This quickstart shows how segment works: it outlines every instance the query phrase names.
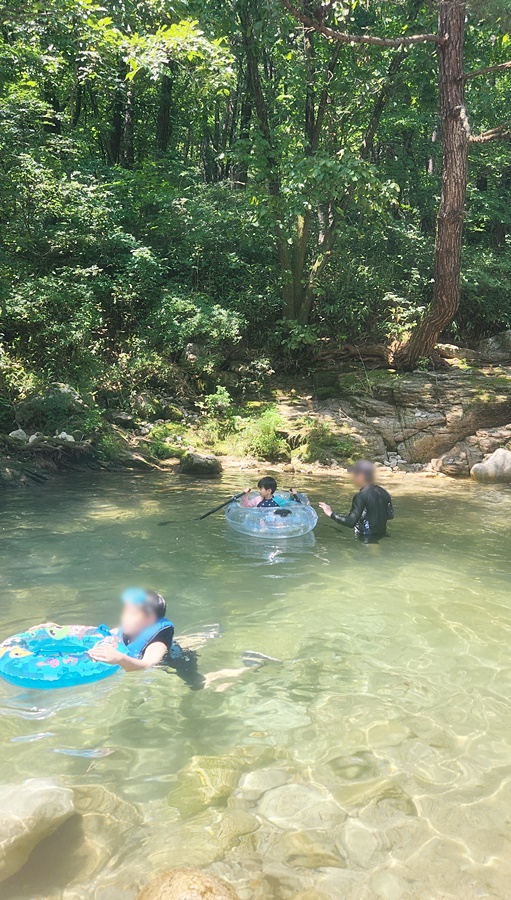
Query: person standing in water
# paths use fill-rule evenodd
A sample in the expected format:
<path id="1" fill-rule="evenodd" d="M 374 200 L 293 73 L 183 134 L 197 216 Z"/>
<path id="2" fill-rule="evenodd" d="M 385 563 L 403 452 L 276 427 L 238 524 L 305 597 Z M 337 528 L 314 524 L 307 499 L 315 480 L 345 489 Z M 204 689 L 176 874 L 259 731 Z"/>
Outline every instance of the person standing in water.
<path id="1" fill-rule="evenodd" d="M 394 518 L 394 513 L 391 496 L 384 488 L 374 483 L 375 479 L 375 468 L 373 463 L 367 460 L 360 460 L 354 465 L 352 470 L 354 483 L 359 489 L 358 493 L 353 497 L 350 513 L 346 516 L 339 515 L 333 512 L 331 507 L 326 502 L 320 502 L 319 506 L 325 514 L 337 523 L 355 529 L 356 536 L 367 543 L 386 535 L 387 522 Z"/>

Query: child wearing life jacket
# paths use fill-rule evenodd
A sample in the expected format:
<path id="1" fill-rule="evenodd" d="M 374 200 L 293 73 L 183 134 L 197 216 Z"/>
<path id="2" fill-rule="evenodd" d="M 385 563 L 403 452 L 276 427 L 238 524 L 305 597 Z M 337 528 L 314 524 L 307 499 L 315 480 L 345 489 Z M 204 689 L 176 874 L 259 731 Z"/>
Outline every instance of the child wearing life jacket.
<path id="1" fill-rule="evenodd" d="M 283 506 L 285 501 L 280 500 L 280 498 L 275 498 L 274 495 L 277 489 L 277 482 L 272 476 L 265 476 L 259 480 L 257 487 L 260 496 L 249 499 L 248 495 L 251 491 L 251 488 L 245 488 L 241 502 L 242 506 L 248 508 L 256 507 L 257 508 L 274 508 Z M 295 489 L 291 489 L 291 494 L 296 495 Z"/>
<path id="2" fill-rule="evenodd" d="M 95 660 L 118 666 L 129 672 L 143 670 L 159 664 L 174 668 L 178 676 L 192 687 L 199 688 L 204 686 L 205 678 L 198 672 L 197 661 L 197 653 L 193 650 L 184 649 L 174 642 L 174 625 L 166 616 L 166 601 L 158 592 L 138 588 L 129 588 L 121 594 L 122 609 L 120 627 L 111 632 L 113 638 L 107 638 L 89 651 L 91 657 Z M 123 643 L 119 647 L 119 639 Z"/>

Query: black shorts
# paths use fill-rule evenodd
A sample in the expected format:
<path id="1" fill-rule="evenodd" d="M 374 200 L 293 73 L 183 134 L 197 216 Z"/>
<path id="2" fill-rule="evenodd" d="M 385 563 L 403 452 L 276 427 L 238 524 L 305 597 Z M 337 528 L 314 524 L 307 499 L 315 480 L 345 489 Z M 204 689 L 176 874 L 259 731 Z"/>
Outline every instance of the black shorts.
<path id="1" fill-rule="evenodd" d="M 181 680 L 194 690 L 198 690 L 204 687 L 205 680 L 204 676 L 200 674 L 198 667 L 198 655 L 196 651 L 183 648 L 177 643 L 173 643 L 172 647 L 162 661 L 162 665 L 174 671 Z"/>

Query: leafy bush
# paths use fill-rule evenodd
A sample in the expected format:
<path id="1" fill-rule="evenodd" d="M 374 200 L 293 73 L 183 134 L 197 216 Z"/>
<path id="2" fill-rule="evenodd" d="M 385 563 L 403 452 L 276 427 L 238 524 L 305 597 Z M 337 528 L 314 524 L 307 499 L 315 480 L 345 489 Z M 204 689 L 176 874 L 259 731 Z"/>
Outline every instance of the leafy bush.
<path id="1" fill-rule="evenodd" d="M 177 287 L 175 290 L 165 290 L 158 305 L 153 311 L 151 321 L 148 325 L 147 340 L 155 348 L 176 353 L 182 351 L 188 342 L 196 341 L 206 348 L 213 348 L 226 341 L 236 344 L 239 340 L 242 321 L 238 313 L 223 308 L 205 295 L 191 292 L 187 293 Z"/>
<path id="2" fill-rule="evenodd" d="M 249 419 L 241 425 L 238 441 L 238 446 L 243 453 L 254 456 L 257 458 L 272 461 L 289 460 L 291 455 L 289 444 L 282 435 L 283 421 L 276 408 L 267 408 L 259 417 Z"/>
<path id="3" fill-rule="evenodd" d="M 161 460 L 172 458 L 174 457 L 181 458 L 186 451 L 187 447 L 186 443 L 187 429 L 181 425 L 170 423 L 155 426 L 151 431 L 148 440 L 150 451 L 157 458 Z"/>
<path id="4" fill-rule="evenodd" d="M 328 423 L 310 419 L 305 421 L 300 437 L 301 442 L 292 454 L 307 463 L 316 462 L 323 464 L 330 464 L 332 460 L 341 461 L 351 461 L 356 446 L 349 436 L 340 436 L 333 433 Z"/>

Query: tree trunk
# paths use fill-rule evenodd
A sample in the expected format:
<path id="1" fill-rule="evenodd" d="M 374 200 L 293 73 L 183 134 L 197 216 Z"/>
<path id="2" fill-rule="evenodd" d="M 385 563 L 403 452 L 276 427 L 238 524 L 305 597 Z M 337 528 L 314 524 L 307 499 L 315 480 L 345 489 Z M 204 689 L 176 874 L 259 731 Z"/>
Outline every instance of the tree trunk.
<path id="1" fill-rule="evenodd" d="M 113 165 L 119 164 L 121 157 L 121 150 L 123 126 L 123 114 L 125 98 L 124 87 L 124 81 L 127 69 L 125 64 L 121 63 L 119 69 L 118 80 L 113 101 L 112 116 L 112 125 L 108 142 L 108 152 L 109 162 Z M 98 114 L 96 109 L 94 114 Z"/>
<path id="2" fill-rule="evenodd" d="M 172 104 L 172 92 L 173 84 L 172 79 L 169 75 L 165 74 L 161 78 L 160 89 L 159 104 L 156 131 L 156 147 L 158 154 L 165 154 L 168 148 L 171 136 L 172 128 L 171 116 Z"/>
<path id="3" fill-rule="evenodd" d="M 235 164 L 235 168 L 233 172 L 233 180 L 235 187 L 244 189 L 247 185 L 248 179 L 248 159 L 249 155 L 248 144 L 250 132 L 250 125 L 252 114 L 252 103 L 250 93 L 249 75 L 247 70 L 245 74 L 241 106 L 238 139 L 240 151 L 240 155 Z"/>
<path id="4" fill-rule="evenodd" d="M 135 99 L 133 83 L 127 87 L 124 117 L 123 152 L 123 165 L 127 168 L 132 168 L 135 160 L 134 143 L 134 129 Z"/>
<path id="5" fill-rule="evenodd" d="M 419 359 L 431 357 L 441 332 L 454 318 L 460 302 L 462 237 L 468 173 L 469 128 L 464 98 L 465 88 L 463 65 L 463 54 L 465 19 L 465 0 L 442 0 L 439 4 L 439 36 L 445 40 L 438 46 L 439 62 L 439 95 L 441 118 L 443 159 L 441 199 L 438 212 L 435 251 L 435 285 L 433 302 L 423 319 L 414 330 L 408 342 L 396 355 L 396 363 L 403 368 L 413 368 Z"/>

